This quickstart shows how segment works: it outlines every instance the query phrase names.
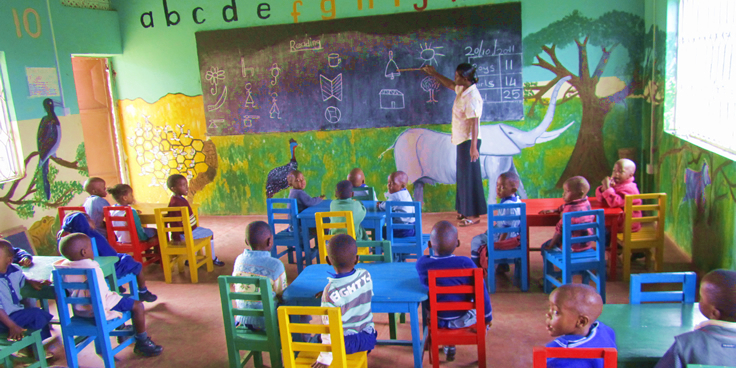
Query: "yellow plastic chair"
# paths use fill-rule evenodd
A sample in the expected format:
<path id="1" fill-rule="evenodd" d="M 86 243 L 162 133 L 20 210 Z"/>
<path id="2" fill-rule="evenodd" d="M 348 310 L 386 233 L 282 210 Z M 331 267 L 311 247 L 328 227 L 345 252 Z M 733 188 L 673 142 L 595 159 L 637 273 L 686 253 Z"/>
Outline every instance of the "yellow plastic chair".
<path id="1" fill-rule="evenodd" d="M 325 230 L 340 229 L 346 230 L 340 233 L 346 233 L 355 239 L 356 238 L 353 214 L 351 211 L 336 211 L 334 212 L 317 212 L 315 215 L 319 256 L 319 262 L 326 265 L 326 258 L 327 254 L 326 247 L 326 241 L 338 234 L 325 234 Z M 358 254 L 368 254 L 366 249 L 364 248 L 359 250 Z M 324 218 L 331 218 L 329 223 L 324 222 Z M 342 222 L 336 221 L 340 218 L 344 218 Z"/>
<path id="2" fill-rule="evenodd" d="M 367 368 L 367 352 L 360 352 L 346 356 L 343 331 L 341 309 L 337 307 L 307 307 L 283 306 L 278 308 L 278 317 L 282 348 L 282 357 L 286 368 L 310 368 L 321 352 L 333 352 L 333 361 L 329 368 Z M 330 334 L 332 344 L 293 342 L 292 333 L 309 334 Z M 296 323 L 291 323 L 290 315 L 328 316 L 329 325 Z M 295 352 L 301 352 L 295 359 Z"/>
<path id="3" fill-rule="evenodd" d="M 623 233 L 618 235 L 618 239 L 623 242 L 623 251 L 622 255 L 623 261 L 623 278 L 625 282 L 629 282 L 631 269 L 631 256 L 633 252 L 643 250 L 646 255 L 646 262 L 647 268 L 650 268 L 652 255 L 654 255 L 656 272 L 662 272 L 664 249 L 664 230 L 666 211 L 666 204 L 667 194 L 663 193 L 654 193 L 650 194 L 627 195 L 624 210 L 625 219 Z M 646 216 L 636 218 L 632 217 L 634 211 L 642 211 L 644 216 L 644 211 L 656 212 L 656 215 Z M 632 232 L 632 223 L 643 223 L 639 232 Z M 643 200 L 641 205 L 633 205 L 633 201 L 637 199 Z M 654 201 L 654 204 L 646 204 L 648 201 Z"/>
<path id="4" fill-rule="evenodd" d="M 198 283 L 198 268 L 205 266 L 208 272 L 214 272 L 210 243 L 211 237 L 200 239 L 193 238 L 189 212 L 187 207 L 169 207 L 165 208 L 158 208 L 154 210 L 158 233 L 162 264 L 166 283 L 172 283 L 172 266 L 177 263 L 179 272 L 184 272 L 184 262 L 188 261 L 188 266 L 192 283 Z M 183 233 L 184 241 L 171 241 L 169 234 L 174 232 Z M 172 212 L 179 212 L 179 216 L 166 216 Z M 177 227 L 172 226 L 177 222 L 181 222 L 181 226 Z M 198 218 L 195 212 L 194 217 L 198 224 Z"/>

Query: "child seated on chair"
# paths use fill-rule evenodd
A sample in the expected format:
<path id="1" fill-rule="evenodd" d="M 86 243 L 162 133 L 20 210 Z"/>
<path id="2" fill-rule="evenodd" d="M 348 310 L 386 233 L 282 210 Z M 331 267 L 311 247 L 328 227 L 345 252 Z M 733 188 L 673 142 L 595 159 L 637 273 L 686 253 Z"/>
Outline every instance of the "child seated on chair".
<path id="1" fill-rule="evenodd" d="M 370 274 L 364 269 L 354 267 L 358 263 L 357 246 L 355 240 L 347 234 L 340 234 L 330 239 L 327 249 L 327 263 L 334 267 L 336 274 L 328 279 L 328 283 L 321 295 L 321 307 L 340 307 L 341 309 L 346 355 L 364 351 L 370 352 L 376 345 L 377 333 L 374 327 L 373 316 L 371 309 L 371 301 L 373 294 L 373 285 Z M 332 362 L 332 352 L 321 352 L 317 360 L 311 367 L 316 368 L 327 368 Z M 321 334 L 322 344 L 330 344 L 330 334 Z M 327 316 L 323 316 L 323 324 L 328 325 L 329 321 Z"/>
<path id="2" fill-rule="evenodd" d="M 41 338 L 45 339 L 51 337 L 49 323 L 53 316 L 40 308 L 30 307 L 25 307 L 21 302 L 22 297 L 20 293 L 25 282 L 29 283 L 34 289 L 39 290 L 45 285 L 51 284 L 48 280 L 40 281 L 26 279 L 21 269 L 12 263 L 14 255 L 13 246 L 7 241 L 0 238 L 0 333 L 7 333 L 8 341 L 19 341 L 23 339 L 25 330 L 41 330 Z"/>
<path id="3" fill-rule="evenodd" d="M 363 171 L 359 168 L 352 169 L 347 177 L 347 180 L 350 181 L 355 192 L 356 191 L 361 192 L 361 188 L 368 187 L 365 183 L 365 176 Z M 378 200 L 375 196 L 375 191 L 373 201 Z"/>
<path id="4" fill-rule="evenodd" d="M 11 248 L 13 253 L 12 263 L 17 264 L 22 267 L 29 267 L 33 265 L 32 259 L 32 255 L 23 249 L 14 247 L 7 239 L 4 239 L 2 234 L 0 234 L 0 240 L 6 241 L 11 244 Z"/>
<path id="5" fill-rule="evenodd" d="M 126 184 L 118 184 L 113 187 L 107 189 L 107 192 L 112 195 L 117 203 L 117 206 L 130 206 L 135 203 L 135 199 L 133 195 L 133 191 L 131 186 Z M 150 239 L 156 239 L 157 235 L 156 229 L 143 227 L 137 210 L 131 208 L 131 210 L 139 242 L 146 242 Z M 130 233 L 127 231 L 115 231 L 115 234 L 119 241 L 123 243 L 131 243 Z M 112 212 L 112 216 L 124 216 L 125 212 L 121 210 Z M 118 221 L 113 225 L 118 226 L 124 226 L 123 222 Z"/>
<path id="6" fill-rule="evenodd" d="M 620 159 L 614 165 L 611 176 L 605 177 L 602 181 L 602 185 L 595 190 L 596 199 L 605 207 L 624 209 L 626 201 L 625 198 L 628 195 L 636 195 L 640 194 L 637 184 L 634 181 L 634 175 L 636 171 L 636 164 L 632 161 L 628 159 Z M 624 233 L 624 216 L 620 216 L 618 222 L 618 233 Z M 635 221 L 632 225 L 632 232 L 638 232 L 641 228 L 641 223 Z M 610 229 L 606 228 L 606 246 L 609 246 L 611 238 Z M 642 217 L 642 211 L 634 211 L 631 216 L 635 218 Z M 634 199 L 632 205 L 642 205 L 641 199 Z M 641 254 L 643 257 L 643 253 L 636 253 L 637 255 Z"/>
<path id="7" fill-rule="evenodd" d="M 60 236 L 61 240 L 70 234 L 75 233 L 82 233 L 95 240 L 99 256 L 112 256 L 120 258 L 115 264 L 115 271 L 118 278 L 121 278 L 129 274 L 135 274 L 139 291 L 139 298 L 141 301 L 150 302 L 157 300 L 157 296 L 152 293 L 147 289 L 145 277 L 142 271 L 142 264 L 138 262 L 130 255 L 117 253 L 107 241 L 94 230 L 94 224 L 87 214 L 76 212 L 65 217 Z"/>
<path id="8" fill-rule="evenodd" d="M 702 278 L 699 291 L 700 295 L 699 307 L 701 312 L 708 320 L 701 323 L 692 331 L 676 336 L 674 343 L 656 365 L 655 368 L 684 368 L 690 364 L 699 364 L 711 366 L 732 366 L 736 361 L 736 271 L 721 269 L 709 272 Z"/>
<path id="9" fill-rule="evenodd" d="M 521 203 L 521 200 L 517 194 L 518 187 L 520 186 L 520 180 L 517 174 L 511 172 L 507 172 L 500 175 L 497 180 L 496 187 L 496 197 L 501 199 L 500 204 Z M 484 246 L 487 247 L 488 237 L 488 231 L 487 231 L 472 238 L 471 245 L 471 258 L 477 266 L 484 268 L 488 265 L 480 265 L 480 254 Z M 521 244 L 512 240 L 520 235 L 514 232 L 512 233 L 494 233 L 494 248 L 497 250 L 504 250 L 516 248 Z M 520 226 L 520 220 L 511 220 L 507 221 L 498 221 L 493 224 L 494 228 L 499 228 L 516 227 Z M 520 209 L 514 208 L 512 209 L 498 209 L 498 216 L 520 216 Z M 504 273 L 510 270 L 508 263 L 499 263 L 496 269 L 496 273 Z"/>
<path id="10" fill-rule="evenodd" d="M 388 201 L 397 201 L 412 202 L 413 200 L 406 187 L 408 183 L 408 175 L 402 171 L 396 171 L 389 175 L 387 185 L 388 192 L 386 195 Z M 398 238 L 411 237 L 416 235 L 414 228 L 409 229 L 394 229 L 393 236 Z M 414 213 L 414 206 L 393 206 L 392 209 L 395 212 Z M 413 224 L 416 220 L 412 217 L 401 217 L 392 219 L 395 223 L 408 224 Z M 383 211 L 387 210 L 385 202 L 377 202 L 377 208 Z M 384 230 L 384 238 L 387 236 Z"/>
<path id="11" fill-rule="evenodd" d="M 586 179 L 580 175 L 567 179 L 563 185 L 563 199 L 565 203 L 557 209 L 540 211 L 540 213 L 559 213 L 561 217 L 565 213 L 592 210 L 587 195 L 590 187 Z M 562 230 L 563 222 L 561 218 L 556 225 L 553 237 L 542 245 L 542 252 L 560 252 L 562 243 Z M 572 244 L 572 252 L 579 252 L 587 250 L 593 247 L 594 242 Z M 576 217 L 572 219 L 572 224 L 577 224 L 595 222 L 595 216 L 590 216 Z M 573 232 L 573 237 L 592 235 L 592 229 L 578 230 Z"/>
<path id="12" fill-rule="evenodd" d="M 340 182 L 336 185 L 335 200 L 331 201 L 330 206 L 330 212 L 341 211 L 348 211 L 353 213 L 353 218 L 356 240 L 369 240 L 364 229 L 361 224 L 366 215 L 366 208 L 362 202 L 353 199 L 353 191 L 352 182 L 345 180 Z M 333 234 L 346 233 L 346 229 L 331 229 L 330 233 Z M 330 222 L 336 222 L 339 218 L 331 218 Z"/>
<path id="13" fill-rule="evenodd" d="M 421 256 L 416 263 L 416 268 L 421 282 L 425 287 L 429 287 L 429 270 L 436 270 L 478 268 L 470 258 L 463 256 L 457 256 L 453 254 L 454 250 L 460 246 L 457 228 L 448 221 L 441 221 L 435 224 L 431 232 L 429 245 L 432 249 L 435 255 L 431 256 Z M 477 322 L 476 310 L 468 311 L 444 311 L 438 312 L 438 328 L 457 329 L 474 326 Z M 487 289 L 484 285 L 484 304 L 485 312 L 484 321 L 489 329 L 492 323 L 492 307 Z M 444 286 L 465 285 L 469 282 L 467 278 L 440 278 L 437 285 Z M 438 301 L 446 302 L 451 301 L 466 301 L 467 295 L 445 294 L 438 296 Z M 455 346 L 445 346 L 444 351 L 447 361 L 454 361 L 456 351 Z M 424 302 L 425 308 L 428 308 L 428 302 Z"/>
<path id="14" fill-rule="evenodd" d="M 597 320 L 602 311 L 602 298 L 593 287 L 583 284 L 565 284 L 552 291 L 549 297 L 549 309 L 546 315 L 546 327 L 550 335 L 556 339 L 546 345 L 546 347 L 559 348 L 616 348 L 615 333 L 613 329 Z M 552 358 L 547 360 L 547 368 L 603 368 L 603 359 L 576 359 Z"/>
<path id="15" fill-rule="evenodd" d="M 173 194 L 167 207 L 187 207 L 189 211 L 189 219 L 192 229 L 192 235 L 194 239 L 203 239 L 209 237 L 211 238 L 211 251 L 214 266 L 222 267 L 226 264 L 215 255 L 214 238 L 213 232 L 209 229 L 198 226 L 197 219 L 188 201 L 185 197 L 188 193 L 188 181 L 183 175 L 177 174 L 173 174 L 167 178 L 167 187 L 171 190 Z M 183 237 L 183 233 L 172 233 L 172 240 L 179 241 Z M 169 213 L 166 215 L 171 217 L 182 216 L 179 211 Z M 182 223 L 173 222 L 170 226 L 175 227 L 181 227 Z"/>
<path id="16" fill-rule="evenodd" d="M 103 197 L 107 196 L 105 181 L 101 178 L 97 177 L 92 177 L 85 181 L 83 189 L 90 195 L 85 201 L 83 205 L 87 214 L 92 218 L 96 230 L 105 238 L 107 238 L 107 233 L 104 221 L 104 214 L 103 208 L 110 205 L 108 201 Z"/>
<path id="17" fill-rule="evenodd" d="M 304 189 L 307 183 L 303 173 L 298 170 L 293 170 L 287 175 L 287 180 L 292 189 L 290 190 L 288 198 L 297 200 L 298 213 L 301 213 L 305 208 L 312 207 L 322 202 L 326 198 L 325 194 L 318 197 L 312 197 L 305 192 Z"/>
<path id="18" fill-rule="evenodd" d="M 270 279 L 275 304 L 279 304 L 282 300 L 282 295 L 287 285 L 287 281 L 284 264 L 279 260 L 271 257 L 271 249 L 273 245 L 273 237 L 269 225 L 262 221 L 255 221 L 248 224 L 245 231 L 245 242 L 251 249 L 246 249 L 236 258 L 232 276 L 264 277 Z M 260 331 L 265 329 L 265 317 L 236 316 L 237 323 L 253 331 Z M 237 308 L 262 309 L 262 302 L 252 302 L 236 300 Z M 235 292 L 255 292 L 255 285 L 248 285 L 236 284 Z"/>
<path id="19" fill-rule="evenodd" d="M 62 238 L 59 247 L 59 252 L 67 259 L 58 261 L 53 264 L 56 269 L 94 269 L 97 276 L 97 285 L 101 298 L 101 302 L 108 320 L 121 317 L 121 313 L 131 311 L 135 333 L 135 342 L 134 353 L 148 357 L 160 355 L 164 348 L 154 343 L 146 333 L 145 310 L 141 302 L 128 297 L 124 297 L 110 290 L 106 282 L 100 266 L 94 259 L 91 241 L 87 235 L 80 233 L 74 233 Z M 74 305 L 74 316 L 85 317 L 94 317 L 91 305 Z M 71 297 L 89 297 L 89 290 L 76 290 L 71 293 Z M 85 282 L 84 276 L 68 276 L 64 281 L 77 282 Z"/>

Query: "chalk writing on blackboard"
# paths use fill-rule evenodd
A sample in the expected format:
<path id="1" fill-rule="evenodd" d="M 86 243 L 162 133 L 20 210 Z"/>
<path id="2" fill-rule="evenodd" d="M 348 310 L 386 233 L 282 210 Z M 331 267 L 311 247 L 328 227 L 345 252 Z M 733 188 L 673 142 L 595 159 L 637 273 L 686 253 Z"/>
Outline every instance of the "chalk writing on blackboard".
<path id="1" fill-rule="evenodd" d="M 341 118 L 341 113 L 340 109 L 334 106 L 329 106 L 325 111 L 325 117 L 327 121 L 333 124 L 335 124 L 339 122 Z"/>
<path id="2" fill-rule="evenodd" d="M 439 56 L 446 56 L 438 52 L 444 47 L 442 46 L 433 46 L 429 43 L 429 47 L 425 41 L 424 45 L 420 44 L 420 50 L 419 59 L 423 61 L 420 67 L 427 65 L 438 65 L 436 57 Z"/>
<path id="3" fill-rule="evenodd" d="M 311 51 L 322 50 L 321 40 L 319 39 L 314 40 L 309 38 L 301 42 L 298 42 L 294 40 L 290 40 L 290 51 L 292 52 L 307 51 Z"/>
<path id="4" fill-rule="evenodd" d="M 208 111 L 215 111 L 221 108 L 224 104 L 227 99 L 227 86 L 224 86 L 222 94 L 221 94 L 216 103 L 212 105 L 208 105 Z"/>
<path id="5" fill-rule="evenodd" d="M 404 100 L 404 94 L 398 90 L 394 89 L 384 89 L 379 92 L 380 104 L 380 109 L 405 109 Z"/>
<path id="6" fill-rule="evenodd" d="M 328 56 L 328 64 L 330 68 L 335 68 L 339 66 L 342 61 L 339 54 L 337 53 L 330 53 Z"/>
<path id="7" fill-rule="evenodd" d="M 342 101 L 343 97 L 343 93 L 342 72 L 334 78 L 330 79 L 320 74 L 320 84 L 322 92 L 322 97 L 323 101 L 327 101 L 331 98 L 334 98 L 339 101 Z"/>

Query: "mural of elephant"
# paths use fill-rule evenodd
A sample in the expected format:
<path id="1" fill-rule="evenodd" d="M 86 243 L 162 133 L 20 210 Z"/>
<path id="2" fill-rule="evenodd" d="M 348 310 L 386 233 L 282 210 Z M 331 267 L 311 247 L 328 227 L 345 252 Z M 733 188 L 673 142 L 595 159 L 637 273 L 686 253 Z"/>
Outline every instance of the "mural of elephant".
<path id="1" fill-rule="evenodd" d="M 393 145 L 383 152 L 379 157 L 393 148 L 397 170 L 406 172 L 414 186 L 414 200 L 423 201 L 423 185 L 428 184 L 456 184 L 456 146 L 451 143 L 451 135 L 427 129 L 406 129 L 399 135 Z M 480 127 L 482 142 L 480 156 L 483 179 L 488 179 L 492 188 L 489 192 L 488 203 L 496 203 L 495 182 L 500 174 L 510 171 L 518 173 L 513 162 L 513 156 L 520 153 L 522 149 L 555 139 L 575 123 L 571 122 L 562 128 L 547 132 L 553 120 L 559 89 L 571 77 L 565 77 L 555 85 L 546 114 L 540 125 L 528 132 L 505 124 L 484 125 Z M 527 198 L 522 182 L 519 193 L 522 198 Z"/>

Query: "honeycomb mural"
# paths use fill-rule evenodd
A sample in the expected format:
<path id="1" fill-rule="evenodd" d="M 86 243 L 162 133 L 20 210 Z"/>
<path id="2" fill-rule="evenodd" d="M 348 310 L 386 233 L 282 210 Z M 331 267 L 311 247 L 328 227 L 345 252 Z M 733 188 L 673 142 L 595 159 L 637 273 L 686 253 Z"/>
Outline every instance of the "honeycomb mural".
<path id="1" fill-rule="evenodd" d="M 177 124 L 173 129 L 169 124 L 162 127 L 152 125 L 150 121 L 150 116 L 142 115 L 143 124 L 139 121 L 131 136 L 127 137 L 128 143 L 135 153 L 135 159 L 140 168 L 139 176 L 150 176 L 149 187 L 159 187 L 166 188 L 166 179 L 171 175 L 177 173 L 183 175 L 190 181 L 198 175 L 207 171 L 208 167 L 206 162 L 205 141 L 191 136 L 191 129 L 185 129 L 184 125 Z"/>

